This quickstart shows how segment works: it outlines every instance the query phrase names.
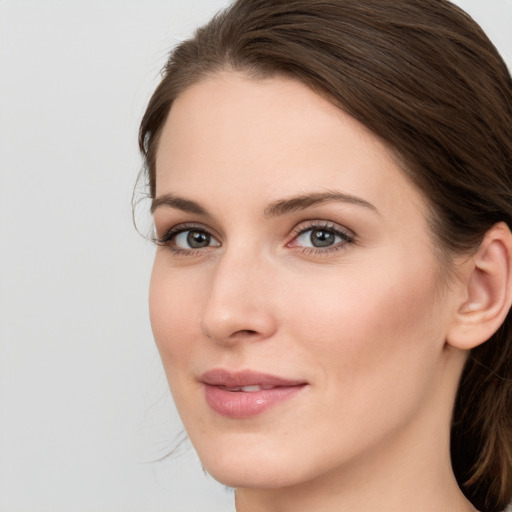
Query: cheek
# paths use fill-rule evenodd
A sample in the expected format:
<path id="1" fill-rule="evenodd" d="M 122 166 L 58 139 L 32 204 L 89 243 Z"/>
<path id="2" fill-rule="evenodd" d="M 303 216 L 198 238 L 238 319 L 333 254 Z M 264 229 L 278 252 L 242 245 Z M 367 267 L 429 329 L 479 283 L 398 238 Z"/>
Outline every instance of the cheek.
<path id="1" fill-rule="evenodd" d="M 286 297 L 281 298 L 282 308 L 287 310 L 291 319 L 299 320 L 301 325 L 335 337 L 339 332 L 349 345 L 352 337 L 359 338 L 365 331 L 368 335 L 367 343 L 376 341 L 389 331 L 398 339 L 404 331 L 414 330 L 420 333 L 422 326 L 432 324 L 432 311 L 438 304 L 435 273 L 432 262 L 428 260 L 414 264 L 407 260 L 400 262 L 395 260 L 393 265 L 384 265 L 382 259 L 376 259 L 379 264 L 363 265 L 359 268 L 342 267 L 330 273 L 303 273 L 300 279 L 290 279 L 286 287 Z M 381 336 L 375 336 L 380 332 Z"/>
<path id="2" fill-rule="evenodd" d="M 164 365 L 169 382 L 171 385 L 171 378 L 177 378 L 181 367 L 187 369 L 192 358 L 192 351 L 195 345 L 189 341 L 197 334 L 199 326 L 198 301 L 197 293 L 193 290 L 202 289 L 190 282 L 186 275 L 182 272 L 174 272 L 165 266 L 165 258 L 156 256 L 151 277 L 149 295 L 149 307 L 151 324 L 155 341 Z"/>
<path id="3" fill-rule="evenodd" d="M 314 362 L 325 382 L 326 387 L 333 396 L 343 391 L 345 395 L 342 402 L 350 412 L 361 411 L 362 415 L 393 403 L 399 406 L 400 398 L 421 397 L 426 391 L 444 342 L 442 312 L 436 286 L 434 261 L 428 259 L 411 263 L 408 258 L 400 262 L 393 258 L 393 264 L 368 266 L 355 272 L 347 268 L 334 278 L 312 279 L 302 283 L 302 297 L 306 296 L 308 300 L 294 300 L 289 317 L 297 319 L 290 323 L 290 339 L 302 340 L 305 357 Z M 298 297 L 298 290 L 290 289 L 289 298 Z"/>

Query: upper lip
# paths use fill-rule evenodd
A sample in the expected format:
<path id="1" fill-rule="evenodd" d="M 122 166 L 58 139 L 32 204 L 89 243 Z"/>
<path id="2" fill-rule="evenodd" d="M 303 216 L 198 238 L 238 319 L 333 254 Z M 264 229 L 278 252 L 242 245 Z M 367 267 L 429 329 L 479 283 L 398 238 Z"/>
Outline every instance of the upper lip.
<path id="1" fill-rule="evenodd" d="M 205 384 L 213 386 L 222 386 L 228 388 L 236 388 L 246 386 L 283 387 L 290 387 L 308 384 L 305 380 L 290 379 L 250 370 L 238 371 L 232 371 L 218 368 L 207 371 L 201 375 L 200 380 Z"/>

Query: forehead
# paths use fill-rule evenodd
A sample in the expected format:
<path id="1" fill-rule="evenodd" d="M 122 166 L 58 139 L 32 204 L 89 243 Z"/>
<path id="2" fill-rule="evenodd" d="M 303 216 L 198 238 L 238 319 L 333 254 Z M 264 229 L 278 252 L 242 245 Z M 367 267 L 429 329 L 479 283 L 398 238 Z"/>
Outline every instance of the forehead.
<path id="1" fill-rule="evenodd" d="M 353 118 L 296 80 L 280 77 L 254 80 L 240 73 L 226 72 L 206 79 L 190 87 L 175 100 L 161 135 L 156 162 L 156 195 L 172 192 L 182 194 L 208 197 L 208 193 L 236 201 L 237 194 L 246 206 L 257 200 L 259 194 L 268 200 L 291 194 L 303 194 L 312 189 L 339 189 L 346 193 L 363 196 L 366 200 L 380 204 L 384 208 L 395 206 L 397 201 L 407 200 L 419 209 L 424 209 L 423 199 L 402 173 L 391 150 L 376 136 Z"/>

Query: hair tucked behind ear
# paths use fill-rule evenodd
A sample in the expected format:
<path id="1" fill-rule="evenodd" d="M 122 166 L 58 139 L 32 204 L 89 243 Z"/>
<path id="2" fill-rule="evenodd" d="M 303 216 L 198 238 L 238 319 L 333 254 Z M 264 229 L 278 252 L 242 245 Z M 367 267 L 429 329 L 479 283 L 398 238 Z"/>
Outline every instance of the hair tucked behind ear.
<path id="1" fill-rule="evenodd" d="M 144 157 L 151 196 L 155 195 L 155 158 L 160 133 L 173 101 L 183 90 L 207 75 L 226 69 L 240 70 L 253 76 L 287 75 L 299 80 L 353 116 L 385 141 L 395 150 L 405 173 L 427 198 L 431 209 L 430 221 L 442 255 L 473 250 L 494 224 L 502 220 L 512 227 L 512 81 L 505 65 L 495 48 L 475 22 L 462 11 L 446 0 L 239 0 L 173 51 L 165 68 L 162 82 L 153 95 L 141 124 L 139 142 Z M 472 352 L 463 373 L 455 406 L 452 433 L 452 460 L 457 479 L 464 493 L 478 509 L 494 512 L 504 509 L 512 497 L 512 336 L 510 314 L 501 329 L 489 340 Z"/>

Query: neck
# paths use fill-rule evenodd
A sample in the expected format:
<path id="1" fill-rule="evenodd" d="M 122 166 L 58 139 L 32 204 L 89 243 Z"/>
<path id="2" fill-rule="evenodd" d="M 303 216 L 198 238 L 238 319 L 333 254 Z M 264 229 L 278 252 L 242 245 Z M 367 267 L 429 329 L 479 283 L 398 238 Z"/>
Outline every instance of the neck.
<path id="1" fill-rule="evenodd" d="M 475 512 L 474 508 L 460 491 L 450 466 L 449 456 L 435 457 L 436 448 L 429 445 L 427 452 L 423 450 L 420 457 L 417 450 L 410 452 L 403 450 L 401 462 L 397 464 L 397 459 L 389 460 L 389 453 L 384 449 L 370 460 L 353 461 L 345 470 L 338 470 L 302 485 L 276 489 L 236 489 L 236 512 L 314 512 L 336 512 L 349 511 L 372 512 L 376 510 L 383 512 L 407 511 L 412 510 L 416 512 Z"/>

